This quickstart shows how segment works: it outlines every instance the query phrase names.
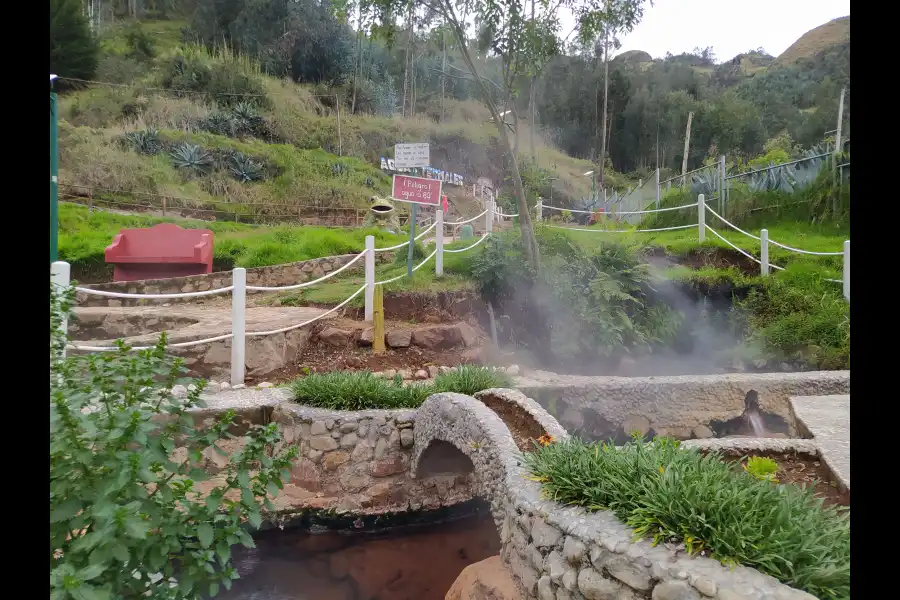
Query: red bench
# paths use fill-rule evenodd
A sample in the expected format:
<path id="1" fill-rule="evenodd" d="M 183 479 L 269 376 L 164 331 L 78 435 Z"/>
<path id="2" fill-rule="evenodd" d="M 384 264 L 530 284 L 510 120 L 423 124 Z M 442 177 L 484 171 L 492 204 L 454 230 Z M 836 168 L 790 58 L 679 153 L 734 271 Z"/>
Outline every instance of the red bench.
<path id="1" fill-rule="evenodd" d="M 212 273 L 213 249 L 213 232 L 209 230 L 185 229 L 171 223 L 163 223 L 150 228 L 121 230 L 105 250 L 106 263 L 114 265 L 114 281 L 132 281 L 148 279 L 158 279 Z"/>

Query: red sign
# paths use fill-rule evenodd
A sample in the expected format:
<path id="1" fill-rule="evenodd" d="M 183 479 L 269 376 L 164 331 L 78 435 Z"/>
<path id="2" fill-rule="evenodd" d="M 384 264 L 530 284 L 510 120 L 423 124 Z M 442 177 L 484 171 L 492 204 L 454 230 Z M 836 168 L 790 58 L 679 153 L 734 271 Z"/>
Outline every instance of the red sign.
<path id="1" fill-rule="evenodd" d="M 432 205 L 439 205 L 441 196 L 441 180 L 430 179 L 400 175 L 393 175 L 392 198 L 399 201 L 421 204 Z"/>

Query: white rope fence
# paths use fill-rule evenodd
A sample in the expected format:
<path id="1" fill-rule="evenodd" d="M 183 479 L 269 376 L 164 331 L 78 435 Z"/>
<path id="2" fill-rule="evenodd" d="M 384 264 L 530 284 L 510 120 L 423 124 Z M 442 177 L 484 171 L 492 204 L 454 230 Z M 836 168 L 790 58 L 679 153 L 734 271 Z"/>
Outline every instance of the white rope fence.
<path id="1" fill-rule="evenodd" d="M 285 333 L 309 325 L 334 313 L 347 305 L 361 293 L 365 293 L 365 313 L 367 321 L 372 319 L 374 287 L 378 285 L 386 285 L 407 277 L 407 273 L 381 281 L 375 281 L 375 253 L 401 249 L 409 246 L 410 241 L 386 248 L 376 248 L 374 236 L 366 236 L 364 250 L 354 256 L 340 267 L 314 280 L 297 284 L 282 286 L 247 285 L 246 269 L 238 267 L 232 270 L 232 285 L 220 288 L 196 292 L 149 294 L 116 292 L 76 286 L 75 291 L 83 294 L 117 299 L 156 300 L 203 297 L 228 293 L 232 295 L 231 333 L 200 339 L 169 344 L 168 348 L 184 348 L 222 341 L 231 340 L 231 385 L 243 384 L 245 377 L 246 338 L 261 337 Z M 276 329 L 263 331 L 246 331 L 246 291 L 267 292 L 278 292 L 302 289 L 320 284 L 351 268 L 365 258 L 365 284 L 334 307 L 308 320 Z M 459 253 L 467 251 L 479 245 L 492 233 L 492 216 L 496 214 L 494 202 L 489 202 L 488 208 L 479 215 L 462 223 L 484 217 L 486 230 L 482 237 L 469 246 L 459 249 L 444 249 L 443 225 L 457 223 L 443 223 L 443 210 L 436 210 L 435 221 L 412 239 L 418 240 L 435 230 L 435 249 L 410 271 L 415 272 L 435 258 L 435 274 L 439 277 L 443 275 L 443 252 Z M 70 284 L 70 264 L 58 260 L 51 265 L 51 284 L 60 289 L 68 288 Z M 74 343 L 67 345 L 67 349 L 88 352 L 111 352 L 120 350 L 120 346 L 104 346 Z M 147 350 L 155 346 L 128 346 L 130 351 Z M 68 324 L 64 320 L 62 327 L 64 331 L 68 331 Z"/>
<path id="2" fill-rule="evenodd" d="M 543 204 L 539 199 L 535 207 L 537 220 L 541 222 L 543 209 L 582 214 L 600 214 L 613 218 L 619 215 L 632 214 L 647 214 L 694 208 L 698 209 L 698 220 L 696 224 L 647 229 L 619 229 L 585 228 L 551 225 L 546 225 L 550 228 L 591 233 L 647 233 L 688 229 L 697 227 L 699 239 L 702 243 L 705 239 L 705 232 L 709 231 L 731 248 L 760 265 L 761 275 L 767 276 L 770 270 L 783 271 L 784 267 L 771 263 L 769 259 L 769 244 L 773 245 L 794 253 L 813 256 L 843 256 L 843 279 L 822 278 L 826 281 L 843 284 L 844 297 L 849 301 L 850 297 L 850 240 L 845 241 L 843 250 L 839 252 L 826 252 L 805 250 L 797 248 L 769 239 L 767 229 L 761 229 L 759 236 L 744 230 L 730 222 L 706 204 L 704 195 L 700 194 L 696 203 L 674 207 L 636 211 L 620 211 L 608 213 L 597 211 L 567 209 Z M 756 257 L 727 239 L 705 222 L 705 215 L 707 211 L 728 227 L 760 243 L 760 259 Z"/>

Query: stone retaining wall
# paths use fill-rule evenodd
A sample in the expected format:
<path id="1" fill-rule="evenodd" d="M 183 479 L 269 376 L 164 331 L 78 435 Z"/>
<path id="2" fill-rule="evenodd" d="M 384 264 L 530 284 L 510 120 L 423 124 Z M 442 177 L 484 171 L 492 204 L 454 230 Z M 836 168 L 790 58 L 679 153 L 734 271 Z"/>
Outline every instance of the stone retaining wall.
<path id="1" fill-rule="evenodd" d="M 784 585 L 773 578 L 746 567 L 728 568 L 710 558 L 689 556 L 681 545 L 661 544 L 654 548 L 648 540 L 633 542 L 634 532 L 608 511 L 591 512 L 541 499 L 540 484 L 526 479 L 527 473 L 519 464 L 517 449 L 508 428 L 498 416 L 478 400 L 458 394 L 437 394 L 428 398 L 417 413 L 411 469 L 415 470 L 435 440 L 451 444 L 470 459 L 474 468 L 476 493 L 491 502 L 491 512 L 501 534 L 502 549 L 501 558 L 522 588 L 524 598 L 543 600 L 633 600 L 640 598 L 659 600 L 700 600 L 704 598 L 723 600 L 815 600 L 811 595 Z"/>
<path id="2" fill-rule="evenodd" d="M 817 372 L 646 377 L 590 377 L 561 375 L 539 372 L 518 379 L 516 387 L 535 400 L 560 422 L 567 431 L 590 440 L 613 440 L 623 444 L 635 430 L 647 436 L 663 435 L 682 440 L 749 433 L 749 423 L 742 418 L 751 399 L 756 403 L 767 431 L 787 437 L 800 437 L 790 408 L 789 397 L 796 396 L 849 393 L 850 371 L 821 371 Z"/>
<path id="3" fill-rule="evenodd" d="M 113 292 L 137 294 L 164 294 L 198 292 L 230 286 L 232 282 L 232 271 L 222 271 L 208 274 L 160 279 L 153 279 L 125 282 L 113 282 L 80 286 L 82 287 Z M 348 254 L 277 265 L 247 269 L 247 284 L 272 287 L 292 285 L 321 277 L 326 274 L 343 266 L 357 255 Z M 178 298 L 159 300 L 149 300 L 110 298 L 93 295 L 77 293 L 77 306 L 132 306 L 145 304 L 196 301 L 196 298 Z M 393 260 L 393 254 L 389 252 L 376 254 L 376 265 Z M 364 258 L 360 260 L 346 271 L 349 272 L 362 271 L 364 267 Z M 251 291 L 247 293 L 263 293 Z"/>
<path id="4" fill-rule="evenodd" d="M 197 426 L 209 426 L 217 415 L 229 409 L 236 410 L 239 425 L 233 433 L 240 434 L 250 425 L 277 422 L 284 442 L 298 447 L 299 454 L 291 470 L 291 477 L 274 503 L 283 512 L 294 512 L 306 508 L 335 510 L 339 512 L 360 513 L 402 512 L 409 510 L 430 510 L 471 500 L 470 475 L 457 473 L 441 473 L 419 480 L 409 476 L 410 455 L 413 443 L 416 413 L 411 410 L 332 411 L 301 406 L 290 401 L 290 392 L 284 388 L 234 390 L 211 397 L 205 409 L 195 411 Z M 217 455 L 211 452 L 209 458 L 216 461 Z"/>

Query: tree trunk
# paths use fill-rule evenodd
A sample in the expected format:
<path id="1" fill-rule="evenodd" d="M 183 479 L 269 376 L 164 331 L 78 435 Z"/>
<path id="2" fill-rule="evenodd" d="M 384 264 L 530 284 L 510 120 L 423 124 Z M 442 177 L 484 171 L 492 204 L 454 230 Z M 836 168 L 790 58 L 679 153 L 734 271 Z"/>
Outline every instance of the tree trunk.
<path id="1" fill-rule="evenodd" d="M 465 62 L 481 91 L 499 133 L 500 139 L 511 159 L 510 163 L 518 213 L 519 223 L 525 255 L 529 263 L 536 271 L 540 271 L 540 258 L 538 246 L 534 237 L 533 226 L 530 210 L 526 199 L 517 157 L 510 141 L 506 126 L 484 83 L 481 78 L 468 50 L 465 33 L 457 23 L 452 23 L 453 27 Z"/>
<path id="2" fill-rule="evenodd" d="M 445 77 L 447 58 L 446 52 L 445 29 L 442 28 L 441 35 L 442 54 L 441 89 L 441 115 L 440 122 L 443 123 L 445 119 L 445 96 L 446 94 L 445 89 L 446 75 Z"/>
<path id="3" fill-rule="evenodd" d="M 363 29 L 362 22 L 362 3 L 360 2 L 358 9 L 358 17 L 357 28 L 358 26 L 357 38 L 356 61 L 354 73 L 353 88 L 353 93 L 351 107 L 351 114 L 355 114 L 359 81 L 361 73 L 361 50 Z"/>
<path id="4" fill-rule="evenodd" d="M 605 173 L 606 137 L 608 112 L 607 108 L 608 100 L 608 78 L 609 74 L 608 45 L 608 30 L 604 42 L 604 83 L 603 106 L 601 129 L 601 142 L 599 162 L 599 178 L 601 188 L 604 184 L 605 180 Z"/>
<path id="5" fill-rule="evenodd" d="M 535 135 L 535 106 L 536 84 L 536 77 L 532 76 L 531 80 L 530 93 L 531 122 L 530 141 L 530 152 L 532 163 L 536 164 Z"/>
<path id="6" fill-rule="evenodd" d="M 412 27 L 413 5 L 410 1 L 409 6 L 408 17 L 409 21 L 408 26 L 408 35 L 405 56 L 404 87 L 403 88 L 403 103 L 402 114 L 405 119 L 408 115 L 408 98 L 410 78 L 410 49 L 412 38 Z"/>
<path id="7" fill-rule="evenodd" d="M 529 101 L 531 116 L 530 147 L 530 154 L 532 163 L 536 164 L 535 143 L 535 98 L 536 76 L 532 74 L 530 88 Z M 533 26 L 535 22 L 535 0 L 531 0 L 531 17 Z"/>

